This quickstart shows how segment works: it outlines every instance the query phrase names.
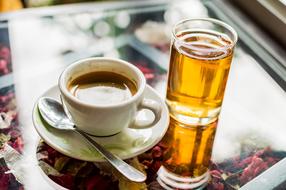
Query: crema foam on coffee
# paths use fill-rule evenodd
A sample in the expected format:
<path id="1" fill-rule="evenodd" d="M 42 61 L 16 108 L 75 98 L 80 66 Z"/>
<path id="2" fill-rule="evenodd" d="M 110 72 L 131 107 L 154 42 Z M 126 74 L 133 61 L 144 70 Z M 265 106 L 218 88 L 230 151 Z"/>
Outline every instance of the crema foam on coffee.
<path id="1" fill-rule="evenodd" d="M 74 79 L 68 84 L 68 88 L 72 95 L 84 102 L 89 104 L 98 105 L 111 105 L 123 102 L 129 99 L 137 92 L 137 88 L 135 83 L 123 75 L 112 72 L 106 71 L 101 71 L 97 72 L 93 72 L 86 74 L 80 76 Z"/>

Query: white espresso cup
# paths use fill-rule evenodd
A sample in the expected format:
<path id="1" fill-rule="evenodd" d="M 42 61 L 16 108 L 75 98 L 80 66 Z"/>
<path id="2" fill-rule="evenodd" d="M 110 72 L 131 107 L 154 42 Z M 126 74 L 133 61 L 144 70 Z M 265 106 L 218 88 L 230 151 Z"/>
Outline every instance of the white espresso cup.
<path id="1" fill-rule="evenodd" d="M 120 132 L 126 127 L 138 129 L 152 127 L 157 123 L 161 116 L 161 105 L 157 102 L 153 100 L 144 98 L 144 94 L 146 86 L 146 81 L 144 75 L 138 68 L 127 62 L 122 60 L 112 58 L 100 57 L 91 58 L 80 60 L 68 66 L 62 73 L 59 78 L 59 87 L 61 94 L 62 101 L 70 115 L 77 128 L 89 134 L 97 136 L 108 136 L 116 134 Z M 83 75 L 94 72 L 102 72 L 100 71 L 114 72 L 112 73 L 120 74 L 136 84 L 137 90 L 135 94 L 126 100 L 112 104 L 102 105 L 103 104 L 98 105 L 85 102 L 79 99 L 70 92 L 68 88 L 69 83 L 76 78 Z M 154 115 L 154 119 L 146 124 L 146 122 L 140 124 L 137 114 L 141 109 L 148 109 L 152 111 Z"/>

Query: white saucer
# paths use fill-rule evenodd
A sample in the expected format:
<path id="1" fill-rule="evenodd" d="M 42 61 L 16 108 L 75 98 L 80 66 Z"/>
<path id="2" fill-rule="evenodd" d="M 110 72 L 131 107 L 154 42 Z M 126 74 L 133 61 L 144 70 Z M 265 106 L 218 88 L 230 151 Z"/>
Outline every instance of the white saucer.
<path id="1" fill-rule="evenodd" d="M 134 157 L 148 150 L 158 143 L 162 138 L 167 130 L 169 123 L 169 114 L 167 106 L 157 93 L 149 86 L 146 87 L 145 97 L 156 101 L 160 103 L 162 107 L 162 111 L 161 118 L 156 125 L 150 128 L 146 129 L 133 129 L 127 128 L 121 132 L 113 136 L 107 137 L 92 137 L 98 142 L 106 148 L 123 159 L 126 159 Z M 82 160 L 89 161 L 104 161 L 101 155 L 80 136 L 72 131 L 63 131 L 55 129 L 48 125 L 41 117 L 36 103 L 34 107 L 33 114 L 33 120 L 34 126 L 38 133 L 45 142 L 56 150 L 70 157 Z M 60 93 L 58 88 L 59 87 L 55 86 L 45 92 L 42 96 L 51 97 L 59 100 Z M 145 117 L 151 117 L 146 111 L 146 114 L 139 114 L 140 116 Z"/>

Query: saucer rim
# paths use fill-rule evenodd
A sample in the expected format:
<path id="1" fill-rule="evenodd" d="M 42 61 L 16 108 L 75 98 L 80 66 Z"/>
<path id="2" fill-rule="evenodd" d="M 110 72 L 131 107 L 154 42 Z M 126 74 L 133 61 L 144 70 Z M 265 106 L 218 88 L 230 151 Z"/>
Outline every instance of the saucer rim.
<path id="1" fill-rule="evenodd" d="M 33 125 L 38 134 L 45 143 L 46 143 L 54 149 L 62 154 L 78 160 L 93 162 L 105 162 L 106 160 L 101 156 L 92 158 L 90 155 L 89 158 L 82 159 L 84 158 L 79 156 L 81 155 L 76 155 L 72 154 L 68 151 L 63 149 L 64 148 L 58 148 L 55 144 L 50 142 L 49 138 L 45 138 L 43 134 L 42 135 L 39 128 L 43 127 L 41 125 L 40 127 L 36 120 L 36 112 L 39 112 L 37 104 L 39 99 L 42 97 L 47 96 L 46 94 L 54 89 L 58 91 L 59 91 L 58 85 L 54 85 L 46 90 L 37 100 L 34 105 L 32 112 L 32 117 Z M 123 156 L 117 155 L 123 160 L 132 158 L 137 156 L 149 150 L 153 147 L 160 142 L 160 141 L 164 136 L 167 131 L 169 125 L 170 119 L 171 118 L 167 117 L 165 119 L 166 127 L 164 127 L 162 132 L 158 135 L 155 136 L 157 136 L 153 143 L 149 144 L 149 145 L 134 152 L 128 155 Z M 149 85 L 146 85 L 146 90 L 150 91 L 152 93 L 160 99 L 160 103 L 165 111 L 166 111 L 166 116 L 170 116 L 169 115 L 169 111 L 165 102 L 158 93 L 158 92 Z M 160 121 L 165 117 L 161 117 L 159 121 Z M 141 130 L 139 129 L 133 129 L 136 130 Z M 104 137 L 99 137 L 102 138 L 106 138 Z M 163 115 L 163 110 L 162 113 Z"/>

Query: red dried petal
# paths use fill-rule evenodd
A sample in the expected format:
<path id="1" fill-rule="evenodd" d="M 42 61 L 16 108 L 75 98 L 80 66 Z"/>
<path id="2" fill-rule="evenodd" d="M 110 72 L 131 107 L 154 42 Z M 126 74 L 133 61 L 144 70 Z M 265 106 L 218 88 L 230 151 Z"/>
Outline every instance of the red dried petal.
<path id="1" fill-rule="evenodd" d="M 255 155 L 255 156 L 252 157 L 252 159 L 251 163 L 248 167 L 244 169 L 242 175 L 240 176 L 240 180 L 243 185 L 255 177 L 268 168 L 268 166 L 266 162 L 265 162 L 260 158 Z"/>
<path id="2" fill-rule="evenodd" d="M 9 145 L 10 145 L 20 153 L 23 151 L 24 144 L 23 140 L 21 136 L 19 136 L 19 138 L 18 136 L 14 142 L 10 142 Z"/>
<path id="3" fill-rule="evenodd" d="M 225 188 L 224 189 L 224 184 L 220 182 L 212 182 L 212 183 L 208 185 L 207 189 L 220 190 L 224 190 Z"/>
<path id="4" fill-rule="evenodd" d="M 154 47 L 160 50 L 164 53 L 169 53 L 170 47 L 170 45 L 168 44 L 157 44 L 155 45 L 154 46 Z"/>
<path id="5" fill-rule="evenodd" d="M 270 147 L 267 147 L 263 149 L 256 152 L 254 156 L 259 157 L 263 156 L 263 155 L 272 151 Z"/>
<path id="6" fill-rule="evenodd" d="M 14 92 L 8 92 L 7 94 L 0 96 L 0 104 L 7 104 L 10 100 L 14 98 L 15 96 Z M 0 71 L 1 73 L 1 68 Z"/>
<path id="7" fill-rule="evenodd" d="M 264 162 L 265 163 L 261 163 L 258 167 L 255 168 L 253 173 L 253 177 L 255 177 L 267 169 L 268 169 L 268 165 Z"/>
<path id="8" fill-rule="evenodd" d="M 159 145 L 163 150 L 164 148 L 164 150 L 168 148 L 168 144 L 165 142 L 162 141 L 158 143 L 158 147 Z"/>
<path id="9" fill-rule="evenodd" d="M 221 172 L 218 170 L 213 170 L 211 171 L 210 172 L 211 176 L 217 178 L 219 178 L 220 180 L 221 176 Z"/>
<path id="10" fill-rule="evenodd" d="M 57 176 L 49 175 L 49 176 L 53 181 L 62 186 L 69 189 L 72 189 L 74 185 L 74 177 L 68 174 L 63 174 L 65 175 Z"/>
<path id="11" fill-rule="evenodd" d="M 161 166 L 163 164 L 159 161 L 154 161 L 152 164 L 150 169 L 154 172 L 157 172 Z"/>
<path id="12" fill-rule="evenodd" d="M 253 168 L 257 167 L 264 162 L 263 159 L 258 157 L 254 156 L 252 160 L 251 164 Z"/>
<path id="13" fill-rule="evenodd" d="M 238 163 L 237 168 L 243 168 L 250 164 L 252 160 L 252 156 L 250 156 L 246 158 L 245 159 Z"/>
<path id="14" fill-rule="evenodd" d="M 2 58 L 6 60 L 6 61 L 10 61 L 10 59 L 11 57 L 9 48 L 4 46 L 1 46 L 0 51 L 0 58 Z"/>
<path id="15" fill-rule="evenodd" d="M 144 74 L 147 73 L 154 73 L 155 71 L 151 69 L 144 65 L 147 65 L 143 63 L 135 63 L 136 67 L 138 67 Z"/>
<path id="16" fill-rule="evenodd" d="M 17 129 L 13 129 L 15 130 L 10 130 L 8 133 L 11 137 L 12 138 L 14 139 L 20 136 L 21 134 L 21 132 Z"/>
<path id="17" fill-rule="evenodd" d="M 155 146 L 152 150 L 152 157 L 155 158 L 160 158 L 161 157 L 163 152 L 162 151 L 160 147 L 159 146 Z"/>
<path id="18" fill-rule="evenodd" d="M 272 166 L 279 161 L 279 159 L 271 157 L 267 157 L 266 159 L 265 157 L 265 161 L 270 168 Z"/>
<path id="19" fill-rule="evenodd" d="M 147 80 L 149 80 L 155 78 L 155 74 L 151 73 L 145 73 L 144 75 Z"/>
<path id="20" fill-rule="evenodd" d="M 9 184 L 9 175 L 5 174 L 3 171 L 3 174 L 1 170 L 0 177 L 0 189 L 3 190 L 8 190 Z"/>
<path id="21" fill-rule="evenodd" d="M 249 168 L 251 167 L 247 167 L 246 170 L 245 168 L 241 176 L 240 177 L 240 181 L 243 185 L 244 184 L 250 180 L 251 180 L 253 176 L 253 171 Z"/>
<path id="22" fill-rule="evenodd" d="M 52 148 L 48 146 L 46 146 L 46 150 L 48 153 L 49 163 L 53 166 L 55 162 L 55 158 L 58 156 L 59 156 L 60 153 L 59 153 L 55 150 Z"/>
<path id="23" fill-rule="evenodd" d="M 110 185 L 109 187 L 111 181 L 107 179 L 100 175 L 96 175 L 96 176 L 89 177 L 86 181 L 86 190 L 92 190 L 97 189 L 104 190 L 108 190 L 110 189 Z"/>

